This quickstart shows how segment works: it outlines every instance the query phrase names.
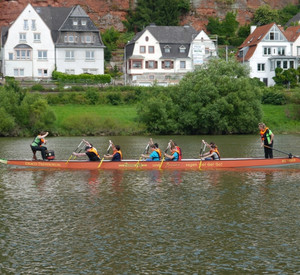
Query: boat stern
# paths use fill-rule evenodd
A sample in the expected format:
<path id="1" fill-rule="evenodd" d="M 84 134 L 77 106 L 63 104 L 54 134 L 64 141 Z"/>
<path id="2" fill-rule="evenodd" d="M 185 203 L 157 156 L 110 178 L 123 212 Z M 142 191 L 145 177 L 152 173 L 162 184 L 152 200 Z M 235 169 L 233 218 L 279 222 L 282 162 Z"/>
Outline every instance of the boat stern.
<path id="1" fill-rule="evenodd" d="M 0 158 L 0 163 L 5 164 L 7 164 L 7 160 L 1 159 Z"/>

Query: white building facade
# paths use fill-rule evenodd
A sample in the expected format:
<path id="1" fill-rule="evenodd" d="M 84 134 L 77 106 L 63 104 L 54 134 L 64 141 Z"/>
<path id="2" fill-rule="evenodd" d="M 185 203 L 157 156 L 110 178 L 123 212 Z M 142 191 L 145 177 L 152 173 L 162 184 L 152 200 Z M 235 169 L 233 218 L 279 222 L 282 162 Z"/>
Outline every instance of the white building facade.
<path id="1" fill-rule="evenodd" d="M 11 26 L 2 29 L 1 36 L 2 70 L 3 76 L 10 76 L 18 78 L 29 78 L 34 79 L 47 78 L 51 78 L 52 73 L 55 69 L 61 72 L 77 74 L 88 72 L 89 73 L 100 74 L 104 74 L 104 47 L 99 32 L 86 13 L 78 6 L 72 8 L 42 7 L 33 7 L 29 3 Z M 65 34 L 73 33 L 74 41 L 71 43 L 65 40 Z M 94 40 L 85 40 L 80 38 L 87 36 Z M 65 26 L 69 26 L 69 29 L 62 31 Z M 76 20 L 80 25 L 72 25 Z M 87 23 L 81 26 L 81 22 Z M 68 55 L 71 51 L 74 54 Z"/>
<path id="2" fill-rule="evenodd" d="M 179 83 L 186 73 L 194 70 L 195 66 L 193 57 L 195 57 L 195 61 L 202 60 L 201 64 L 207 61 L 207 56 L 217 56 L 216 46 L 203 31 L 199 33 L 193 28 L 189 26 L 176 27 L 174 26 L 162 26 L 150 25 L 141 32 L 136 35 L 126 46 L 124 55 L 125 69 L 125 82 L 130 85 L 149 86 L 155 84 L 165 86 Z M 209 39 L 211 43 L 210 46 L 211 52 L 206 56 L 208 46 L 205 46 Z M 197 49 L 201 50 L 201 53 L 197 52 Z"/>
<path id="3" fill-rule="evenodd" d="M 252 32 L 239 48 L 239 51 L 237 56 L 239 61 L 246 64 L 250 67 L 250 78 L 258 78 L 268 86 L 273 86 L 275 83 L 273 79 L 275 75 L 275 68 L 281 68 L 285 70 L 291 68 L 297 68 L 297 59 L 293 54 L 293 43 L 288 40 L 282 28 L 279 27 L 274 23 L 273 23 L 255 28 L 252 28 Z"/>

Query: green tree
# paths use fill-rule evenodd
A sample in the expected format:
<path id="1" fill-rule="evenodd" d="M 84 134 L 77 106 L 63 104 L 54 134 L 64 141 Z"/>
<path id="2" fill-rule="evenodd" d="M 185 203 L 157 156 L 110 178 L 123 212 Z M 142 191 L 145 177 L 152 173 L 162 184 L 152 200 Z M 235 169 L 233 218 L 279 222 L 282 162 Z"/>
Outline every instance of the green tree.
<path id="1" fill-rule="evenodd" d="M 298 78 L 300 74 L 299 70 L 292 68 L 285 70 L 284 70 L 281 68 L 276 68 L 275 71 L 275 75 L 273 78 L 273 79 L 278 86 L 282 86 L 290 88 L 296 87 L 298 83 Z"/>
<path id="2" fill-rule="evenodd" d="M 261 5 L 255 12 L 252 20 L 252 24 L 259 26 L 265 25 L 274 22 L 279 22 L 279 18 L 278 11 L 276 10 L 270 9 L 272 8 L 268 5 Z"/>
<path id="3" fill-rule="evenodd" d="M 127 30 L 135 32 L 143 30 L 145 27 L 151 23 L 155 23 L 156 25 L 169 26 L 175 26 L 179 25 L 180 20 L 180 16 L 186 14 L 190 9 L 190 4 L 188 0 L 138 0 L 136 6 L 136 10 L 129 10 L 126 19 L 123 23 Z"/>
<path id="4" fill-rule="evenodd" d="M 289 4 L 282 9 L 278 11 L 279 20 L 278 23 L 282 25 L 284 25 L 294 16 L 298 13 L 300 12 L 300 5 L 295 5 Z"/>
<path id="5" fill-rule="evenodd" d="M 120 36 L 120 33 L 112 27 L 103 32 L 101 35 L 103 42 L 106 47 L 104 50 L 104 57 L 106 62 L 110 61 L 112 53 L 111 55 L 111 52 L 116 49 L 117 49 L 117 45 L 116 43 Z"/>
<path id="6" fill-rule="evenodd" d="M 141 121 L 146 123 L 147 128 L 150 132 L 165 131 L 164 126 L 168 129 L 167 133 L 180 134 L 246 134 L 255 132 L 257 129 L 257 124 L 262 118 L 260 85 L 249 77 L 249 71 L 247 67 L 233 60 L 226 62 L 222 60 L 212 60 L 208 64 L 197 70 L 188 74 L 183 78 L 178 86 L 168 88 L 160 92 L 161 94 L 149 95 L 148 99 L 143 100 L 143 105 L 138 112 Z M 159 128 L 154 124 L 158 122 Z"/>

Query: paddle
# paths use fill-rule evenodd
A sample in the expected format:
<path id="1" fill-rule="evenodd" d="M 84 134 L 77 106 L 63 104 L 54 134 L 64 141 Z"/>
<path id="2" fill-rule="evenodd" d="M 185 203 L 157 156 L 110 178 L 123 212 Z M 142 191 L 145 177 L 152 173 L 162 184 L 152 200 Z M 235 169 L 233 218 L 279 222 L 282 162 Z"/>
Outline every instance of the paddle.
<path id="1" fill-rule="evenodd" d="M 206 146 L 206 142 L 205 141 L 201 143 L 205 145 L 203 147 L 201 144 L 200 155 L 199 170 L 201 170 L 202 162 L 202 158 L 201 158 L 204 152 L 205 152 Z"/>
<path id="2" fill-rule="evenodd" d="M 281 153 L 285 154 L 289 156 L 289 158 L 295 157 L 296 158 L 300 158 L 297 156 L 291 154 L 293 153 L 288 153 L 275 149 L 272 147 L 265 145 L 263 146 L 267 148 L 268 148 Z"/>
<path id="3" fill-rule="evenodd" d="M 143 154 L 147 154 L 146 153 L 148 154 L 149 148 L 149 143 L 148 143 L 144 150 Z M 138 168 L 139 164 L 140 160 L 141 162 L 142 157 L 141 155 L 138 161 L 135 166 Z"/>
<path id="4" fill-rule="evenodd" d="M 83 138 L 80 143 L 77 147 L 73 152 L 77 152 L 77 151 L 80 147 L 83 142 Z M 66 163 L 68 163 L 71 158 L 72 158 L 73 154 L 71 154 Z M 81 148 L 80 151 L 82 150 Z"/>
<path id="5" fill-rule="evenodd" d="M 107 150 L 107 154 L 109 154 L 109 151 L 112 145 L 112 143 L 110 139 L 109 142 L 109 146 Z M 99 169 L 101 166 L 104 159 L 104 155 L 100 162 L 97 168 Z"/>
<path id="6" fill-rule="evenodd" d="M 165 155 L 164 155 L 160 165 L 159 168 L 160 170 L 162 166 L 165 159 Z M 171 145 L 170 142 L 169 142 L 167 147 L 164 152 L 167 153 L 167 152 Z"/>

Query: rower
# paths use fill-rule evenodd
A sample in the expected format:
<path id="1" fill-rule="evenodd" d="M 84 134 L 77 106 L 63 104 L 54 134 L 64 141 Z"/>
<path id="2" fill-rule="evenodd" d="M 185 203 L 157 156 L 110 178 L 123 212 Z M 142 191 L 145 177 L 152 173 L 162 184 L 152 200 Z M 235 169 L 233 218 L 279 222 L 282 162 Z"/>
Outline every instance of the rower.
<path id="1" fill-rule="evenodd" d="M 172 147 L 174 148 L 171 148 L 171 155 L 170 155 L 166 153 L 164 153 L 165 158 L 166 156 L 166 161 L 178 161 L 179 159 L 180 152 L 178 151 L 176 147 Z"/>
<path id="2" fill-rule="evenodd" d="M 82 141 L 86 144 L 85 148 L 85 152 L 83 153 L 79 153 L 73 152 L 72 154 L 77 157 L 88 156 L 89 160 L 92 161 L 100 161 L 100 156 L 95 147 L 87 141 L 85 140 Z"/>
<path id="3" fill-rule="evenodd" d="M 200 159 L 201 158 L 205 157 L 204 160 L 220 160 L 220 154 L 216 144 L 214 142 L 210 142 L 209 144 L 203 140 L 202 141 L 203 143 L 210 148 L 210 151 L 202 155 L 200 155 Z"/>
<path id="4" fill-rule="evenodd" d="M 104 158 L 107 159 L 111 159 L 111 161 L 121 161 L 123 158 L 122 153 L 120 149 L 121 149 L 119 145 L 115 145 L 111 142 L 112 147 L 113 151 L 113 154 L 108 154 L 104 155 Z"/>
<path id="5" fill-rule="evenodd" d="M 150 146 L 151 154 L 141 154 L 141 157 L 146 158 L 146 161 L 159 161 L 161 157 L 161 151 L 157 148 L 155 144 L 151 144 Z"/>

